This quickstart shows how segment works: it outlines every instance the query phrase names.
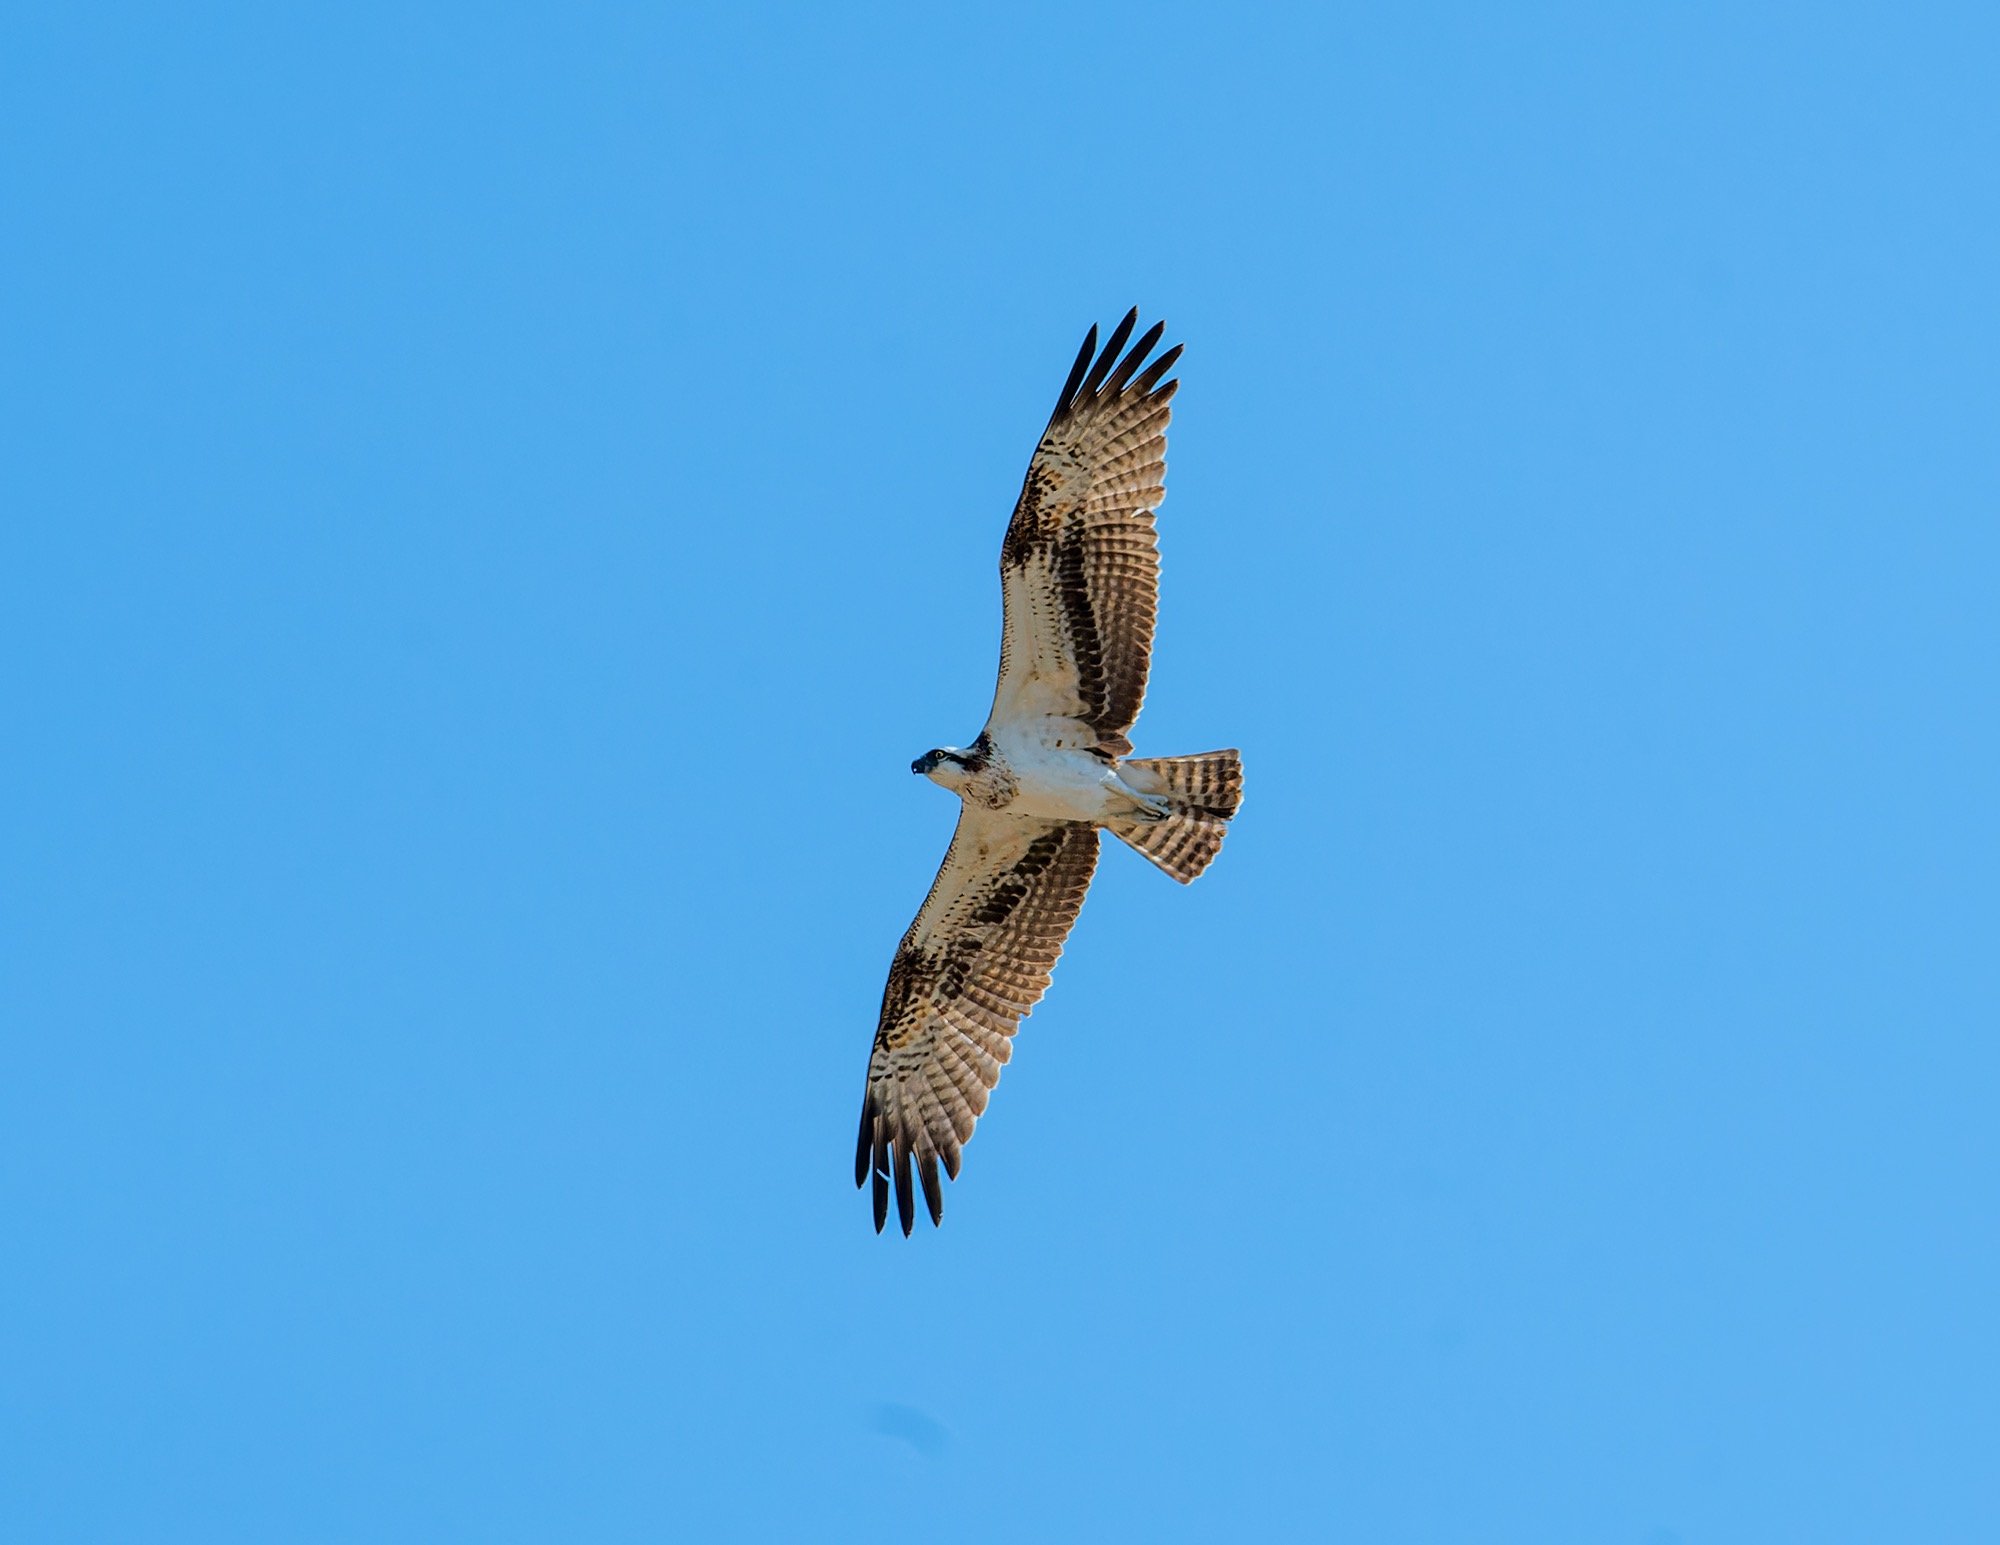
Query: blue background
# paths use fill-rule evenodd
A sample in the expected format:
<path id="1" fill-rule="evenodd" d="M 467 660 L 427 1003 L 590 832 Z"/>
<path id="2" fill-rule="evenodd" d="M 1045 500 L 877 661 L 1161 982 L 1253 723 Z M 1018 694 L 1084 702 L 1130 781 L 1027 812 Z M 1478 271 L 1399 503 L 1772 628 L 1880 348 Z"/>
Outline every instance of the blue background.
<path id="1" fill-rule="evenodd" d="M 4 767 L 0 1533 L 18 1542 L 1324 1538 L 1374 1542 L 1990 1541 L 1998 1537 L 1995 767 L 2000 373 L 1998 25 L 1984 6 L 1195 7 L 11 9 L 4 27 Z M 978 730 L 997 648 L 996 549 L 1025 460 L 1083 330 L 1138 303 L 1187 343 L 1164 514 L 1164 615 L 1141 751 L 1244 748 L 1250 800 L 1221 862 L 1187 891 L 1115 848 L 933 1232 L 877 1239 L 849 1171 L 865 1058 L 889 954 L 929 882 L 955 813 L 906 763 Z"/>

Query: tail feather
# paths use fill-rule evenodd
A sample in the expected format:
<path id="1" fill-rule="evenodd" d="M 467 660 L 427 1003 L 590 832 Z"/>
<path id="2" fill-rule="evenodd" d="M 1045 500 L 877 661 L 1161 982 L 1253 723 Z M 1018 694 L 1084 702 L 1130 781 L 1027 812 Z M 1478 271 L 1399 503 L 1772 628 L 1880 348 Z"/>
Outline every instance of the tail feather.
<path id="1" fill-rule="evenodd" d="M 1149 812 L 1107 824 L 1109 829 L 1182 884 L 1200 875 L 1219 852 L 1229 823 L 1241 804 L 1243 779 L 1239 754 L 1233 749 L 1182 757 L 1126 760 L 1118 765 L 1121 778 L 1135 791 L 1166 801 L 1165 814 Z"/>

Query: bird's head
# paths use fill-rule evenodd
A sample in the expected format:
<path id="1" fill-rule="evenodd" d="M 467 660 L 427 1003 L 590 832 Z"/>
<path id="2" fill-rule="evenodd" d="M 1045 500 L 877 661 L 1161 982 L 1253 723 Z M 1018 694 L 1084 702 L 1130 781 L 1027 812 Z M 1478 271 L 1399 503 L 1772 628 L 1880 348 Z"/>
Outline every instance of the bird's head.
<path id="1" fill-rule="evenodd" d="M 955 790 L 961 788 L 970 771 L 965 754 L 954 748 L 936 748 L 925 753 L 911 764 L 911 773 L 924 776 L 944 787 Z"/>

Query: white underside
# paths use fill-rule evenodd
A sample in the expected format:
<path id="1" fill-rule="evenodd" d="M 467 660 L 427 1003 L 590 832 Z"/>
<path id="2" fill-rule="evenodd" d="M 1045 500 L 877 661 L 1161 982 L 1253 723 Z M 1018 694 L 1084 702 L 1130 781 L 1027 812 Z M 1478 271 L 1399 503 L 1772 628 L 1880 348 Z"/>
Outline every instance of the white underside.
<path id="1" fill-rule="evenodd" d="M 1018 791 L 1007 811 L 1047 819 L 1101 823 L 1116 817 L 1129 817 L 1137 810 L 1157 807 L 1159 803 L 1131 789 L 1100 757 L 1078 749 L 1052 747 L 1039 738 L 997 729 L 990 731 L 999 754 L 1017 780 Z"/>

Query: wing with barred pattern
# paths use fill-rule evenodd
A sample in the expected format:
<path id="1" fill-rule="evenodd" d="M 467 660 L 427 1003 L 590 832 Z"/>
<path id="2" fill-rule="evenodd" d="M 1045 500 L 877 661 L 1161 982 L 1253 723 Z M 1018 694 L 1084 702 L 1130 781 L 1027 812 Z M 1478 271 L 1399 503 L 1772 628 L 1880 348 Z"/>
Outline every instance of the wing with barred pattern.
<path id="1" fill-rule="evenodd" d="M 1094 326 L 1084 342 L 1027 472 L 1001 551 L 1005 616 L 1000 673 L 989 726 L 1041 719 L 1056 721 L 1056 743 L 1100 747 L 1114 756 L 1130 752 L 1128 736 L 1144 698 L 1157 611 L 1158 559 L 1154 512 L 1164 496 L 1166 432 L 1177 381 L 1163 379 L 1181 354 L 1178 345 L 1146 363 L 1165 328 L 1158 322 L 1126 351 L 1138 314 L 1135 307 L 1098 350 Z"/>
<path id="2" fill-rule="evenodd" d="M 875 1229 L 885 1224 L 892 1174 L 901 1228 L 908 1236 L 914 1223 L 913 1166 L 934 1224 L 942 1220 L 940 1169 L 956 1179 L 962 1151 L 1009 1057 L 1015 1028 L 1046 990 L 1058 955 L 1081 907 L 1099 854 L 1094 826 L 1012 817 L 967 805 L 936 881 L 894 957 L 870 1059 L 856 1157 L 856 1185 L 872 1182 Z"/>

